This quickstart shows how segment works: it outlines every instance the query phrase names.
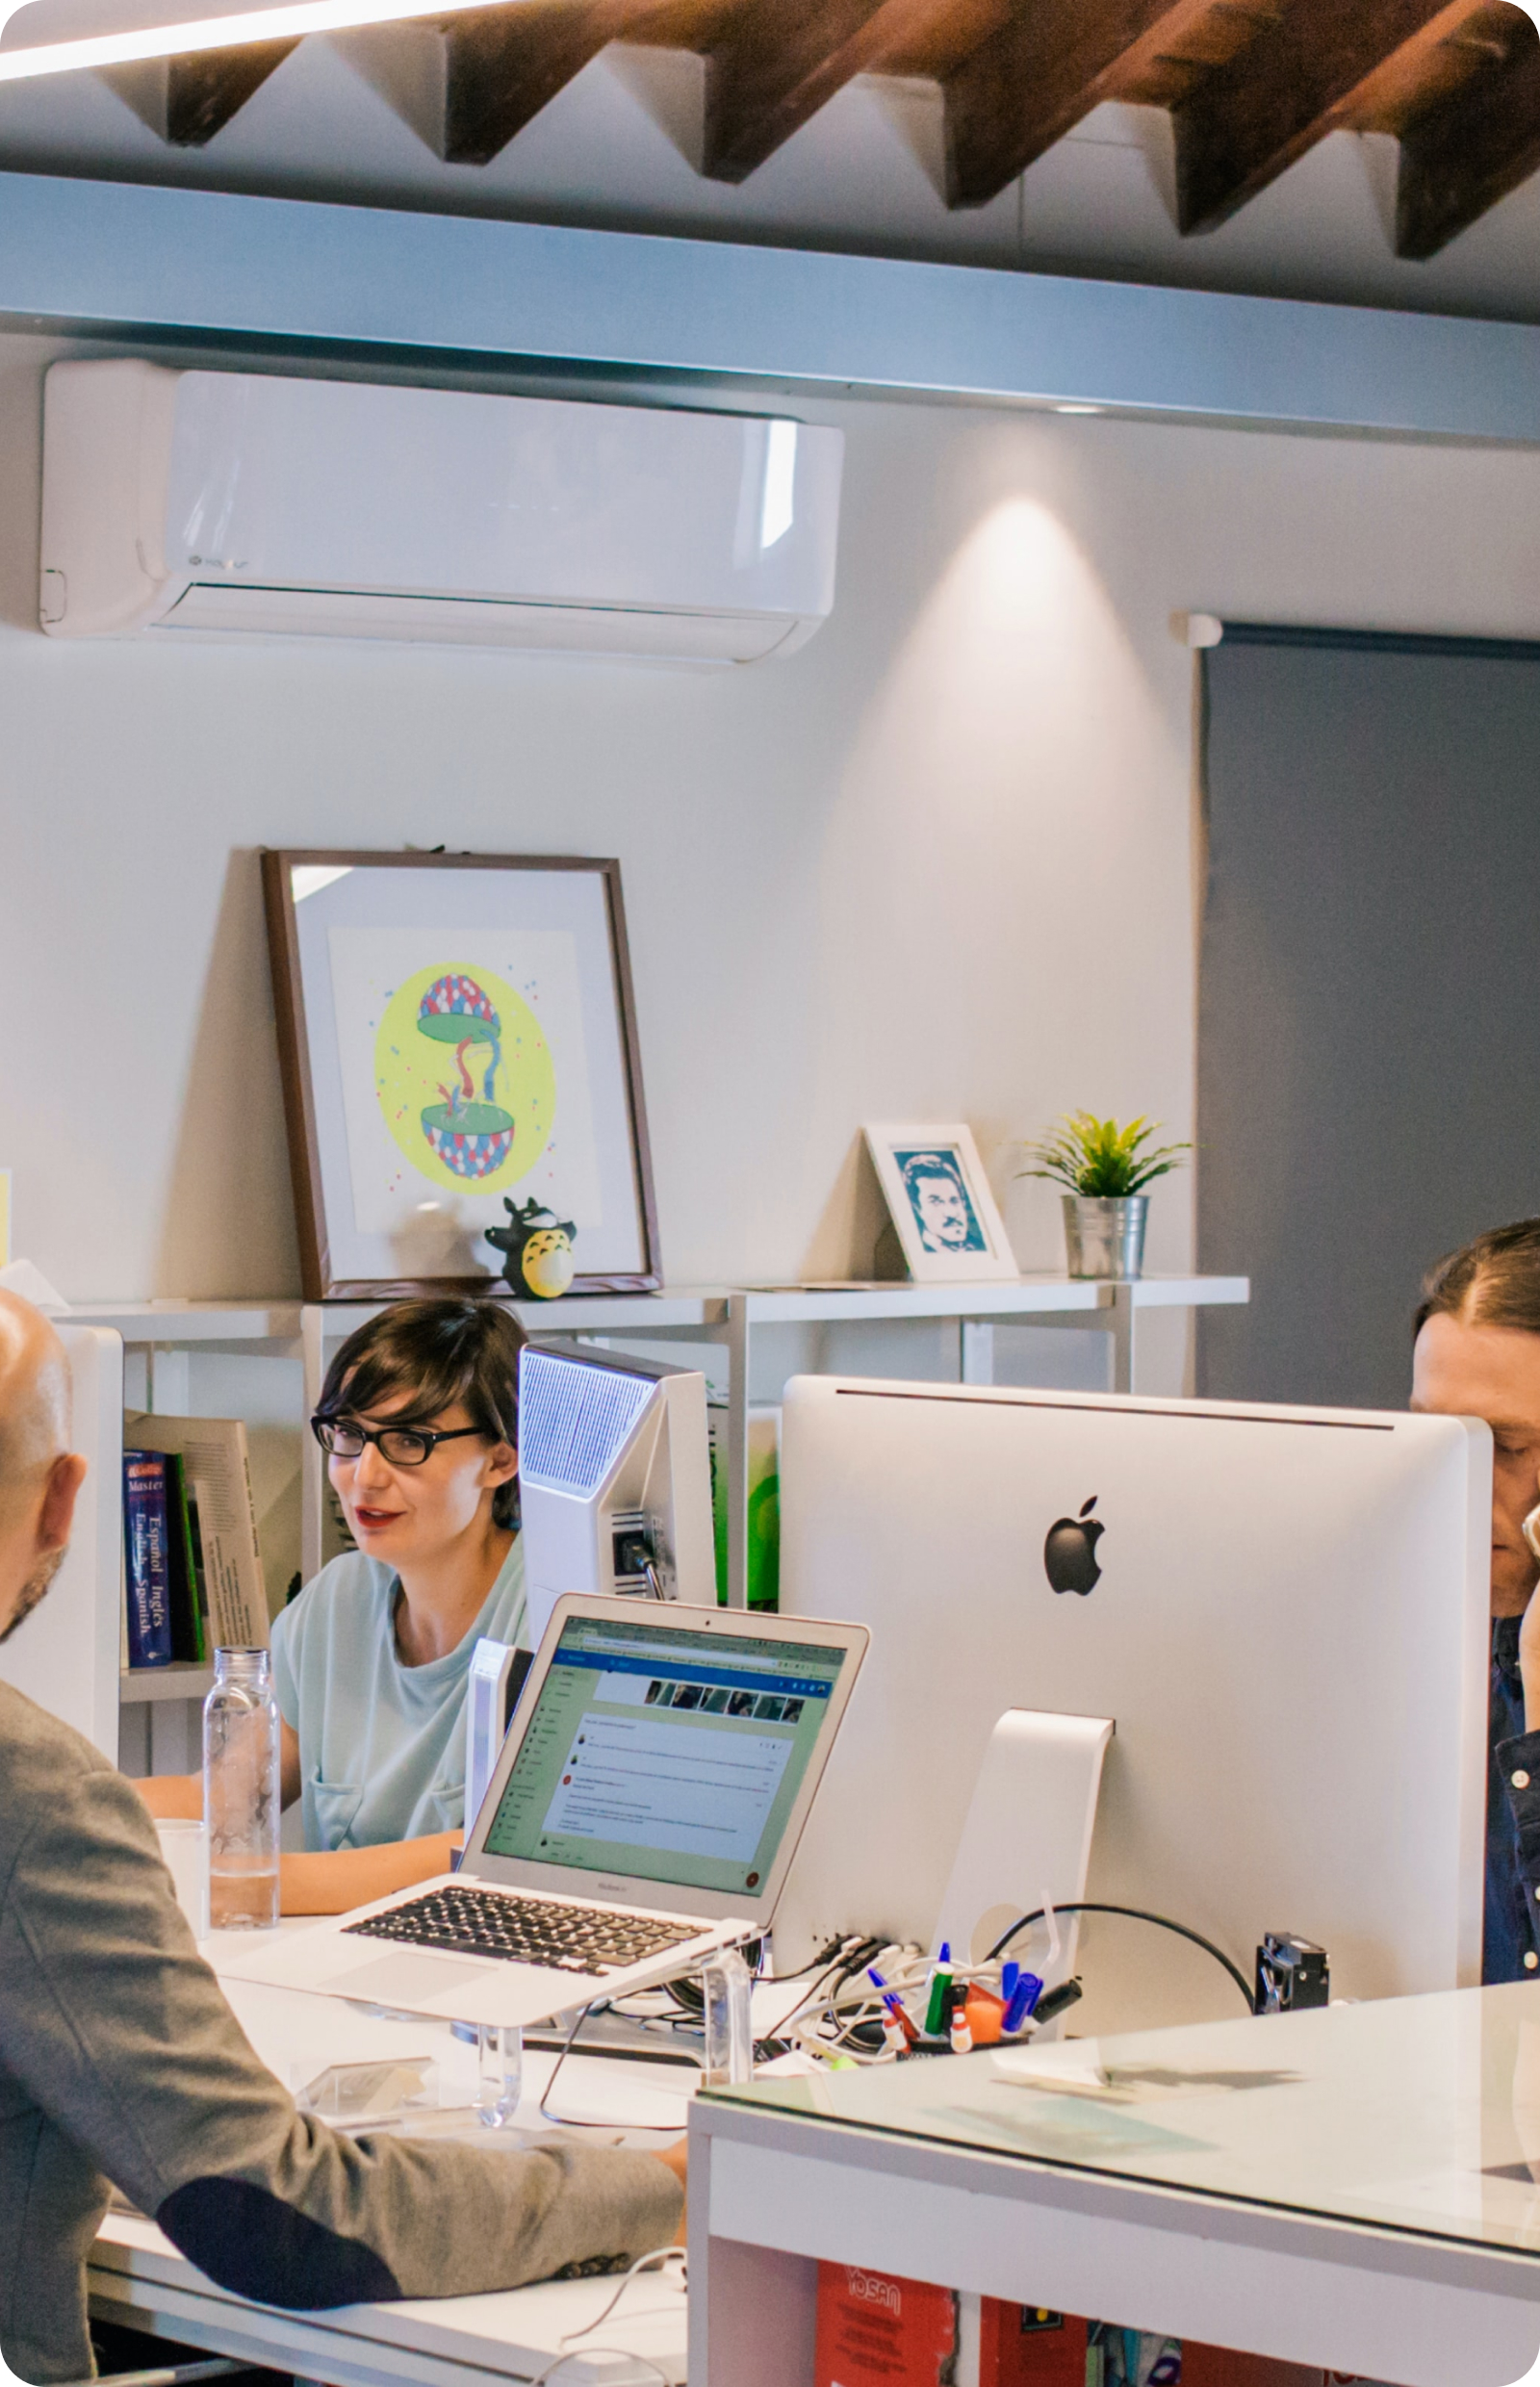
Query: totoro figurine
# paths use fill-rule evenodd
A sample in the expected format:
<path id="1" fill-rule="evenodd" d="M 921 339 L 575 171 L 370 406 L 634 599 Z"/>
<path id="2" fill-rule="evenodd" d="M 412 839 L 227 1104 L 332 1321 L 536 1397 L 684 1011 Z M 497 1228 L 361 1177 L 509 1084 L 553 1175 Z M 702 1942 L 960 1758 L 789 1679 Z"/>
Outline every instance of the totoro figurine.
<path id="1" fill-rule="evenodd" d="M 505 1254 L 501 1273 L 516 1295 L 552 1300 L 567 1293 L 575 1273 L 573 1244 L 578 1229 L 572 1221 L 562 1222 L 533 1197 L 520 1208 L 504 1196 L 503 1205 L 508 1214 L 509 1225 L 485 1230 L 486 1240 Z"/>

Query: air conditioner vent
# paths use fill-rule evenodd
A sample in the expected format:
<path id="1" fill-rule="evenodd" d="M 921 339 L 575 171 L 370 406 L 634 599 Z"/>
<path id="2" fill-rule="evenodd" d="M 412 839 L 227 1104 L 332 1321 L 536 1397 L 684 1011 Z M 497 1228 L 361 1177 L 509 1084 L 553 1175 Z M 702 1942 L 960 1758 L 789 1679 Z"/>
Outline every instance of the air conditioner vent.
<path id="1" fill-rule="evenodd" d="M 612 405 L 287 376 L 176 370 L 137 360 L 72 360 L 51 367 L 45 380 L 40 627 L 52 637 L 144 634 L 388 639 L 668 661 L 744 663 L 789 653 L 815 630 L 833 606 L 843 435 L 830 427 L 744 413 Z"/>

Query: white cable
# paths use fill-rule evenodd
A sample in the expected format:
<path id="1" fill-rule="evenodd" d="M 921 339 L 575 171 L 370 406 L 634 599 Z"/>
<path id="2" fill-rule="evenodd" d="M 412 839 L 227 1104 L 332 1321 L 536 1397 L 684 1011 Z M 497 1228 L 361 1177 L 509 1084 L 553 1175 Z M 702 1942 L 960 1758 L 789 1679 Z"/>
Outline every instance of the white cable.
<path id="1" fill-rule="evenodd" d="M 621 2357 L 641 2365 L 652 2373 L 663 2387 L 675 2387 L 675 2383 L 655 2360 L 632 2348 L 617 2347 L 596 2349 L 578 2349 L 558 2353 L 534 2379 L 529 2382 L 529 2387 L 544 2387 L 567 2363 L 593 2358 L 595 2354 Z"/>
<path id="2" fill-rule="evenodd" d="M 644 2271 L 655 2265 L 661 2269 L 672 2263 L 680 2265 L 680 2276 L 674 2283 L 682 2294 L 686 2285 L 687 2269 L 685 2248 L 677 2245 L 651 2250 L 632 2263 L 619 2282 L 609 2301 L 597 2319 L 580 2328 L 569 2332 L 557 2341 L 564 2352 L 577 2339 L 592 2333 L 604 2324 L 629 2287 Z"/>
<path id="3" fill-rule="evenodd" d="M 640 2274 L 655 2265 L 660 2270 L 677 2263 L 680 2271 L 674 2283 L 682 2294 L 685 2286 L 685 2249 L 677 2246 L 652 2249 L 630 2265 L 599 2317 L 582 2327 L 568 2332 L 558 2340 L 558 2352 L 531 2383 L 529 2387 L 543 2387 L 567 2362 L 594 2355 L 616 2355 L 642 2364 L 668 2387 L 675 2384 L 654 2358 L 625 2347 L 577 2349 L 575 2342 L 599 2330 L 615 2311 L 623 2297 Z"/>

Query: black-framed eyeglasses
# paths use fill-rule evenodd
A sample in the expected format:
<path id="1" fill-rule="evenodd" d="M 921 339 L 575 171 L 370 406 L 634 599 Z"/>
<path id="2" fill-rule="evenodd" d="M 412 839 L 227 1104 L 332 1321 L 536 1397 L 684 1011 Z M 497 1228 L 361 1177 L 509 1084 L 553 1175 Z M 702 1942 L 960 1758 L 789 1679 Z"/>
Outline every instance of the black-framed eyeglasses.
<path id="1" fill-rule="evenodd" d="M 346 1460 L 358 1459 L 367 1444 L 373 1444 L 389 1465 L 411 1468 L 424 1464 L 440 1443 L 475 1435 L 486 1439 L 482 1428 L 430 1429 L 405 1425 L 370 1428 L 354 1421 L 316 1414 L 311 1419 L 311 1428 L 323 1452 Z"/>

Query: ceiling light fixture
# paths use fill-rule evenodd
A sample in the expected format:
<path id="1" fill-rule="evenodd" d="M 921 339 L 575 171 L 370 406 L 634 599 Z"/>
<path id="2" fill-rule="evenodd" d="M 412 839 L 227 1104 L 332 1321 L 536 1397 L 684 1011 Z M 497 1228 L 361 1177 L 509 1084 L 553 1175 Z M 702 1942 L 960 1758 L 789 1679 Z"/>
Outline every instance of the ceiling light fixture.
<path id="1" fill-rule="evenodd" d="M 282 0 L 280 5 L 252 7 L 244 0 L 221 9 L 217 1 L 196 16 L 181 20 L 167 17 L 167 0 L 25 0 L 25 5 L 8 10 L 0 0 L 0 83 L 66 71 L 117 65 L 424 17 L 436 18 L 486 4 L 486 0 L 434 0 L 426 11 L 424 0 Z"/>
<path id="2" fill-rule="evenodd" d="M 1054 404 L 1053 411 L 1065 415 L 1098 415 L 1104 410 L 1099 404 L 1081 401 L 1061 401 Z"/>

